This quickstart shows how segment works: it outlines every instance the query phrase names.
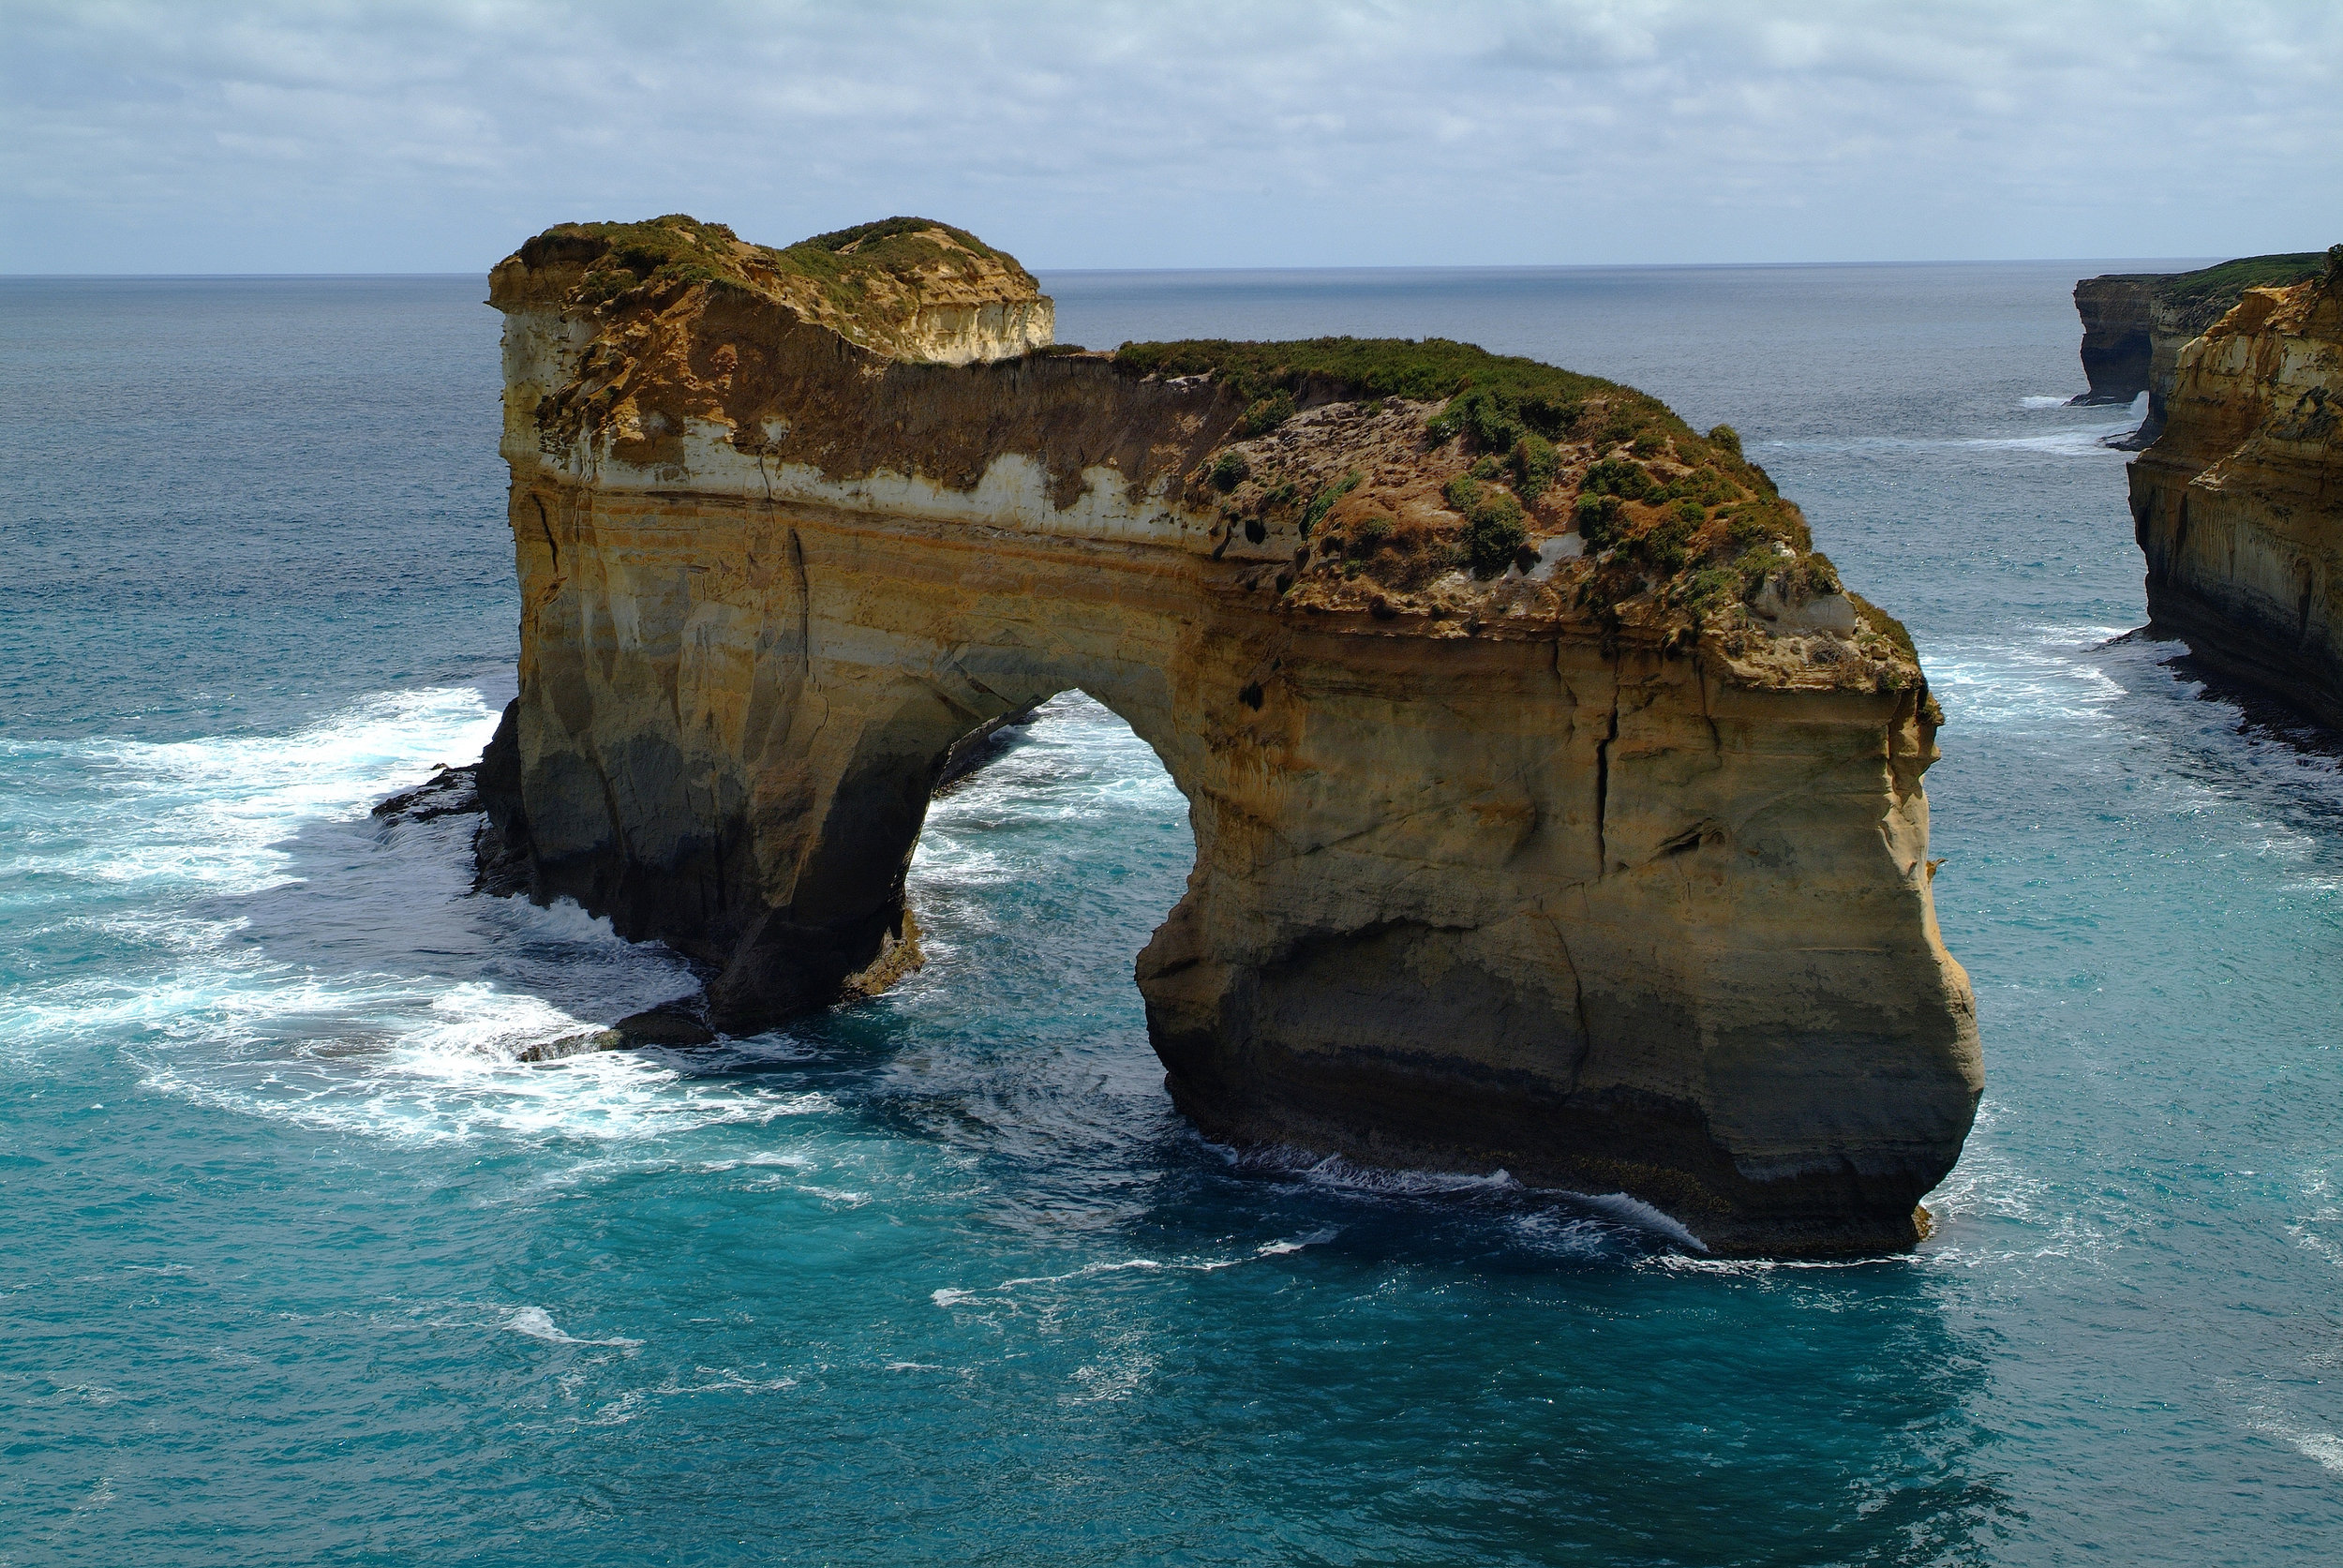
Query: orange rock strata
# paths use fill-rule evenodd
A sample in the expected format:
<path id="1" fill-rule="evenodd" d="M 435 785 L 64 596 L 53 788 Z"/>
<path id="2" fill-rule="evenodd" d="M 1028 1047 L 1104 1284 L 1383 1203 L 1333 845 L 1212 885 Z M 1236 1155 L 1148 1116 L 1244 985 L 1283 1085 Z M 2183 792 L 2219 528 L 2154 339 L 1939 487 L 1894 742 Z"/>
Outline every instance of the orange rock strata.
<path id="1" fill-rule="evenodd" d="M 1972 999 L 1933 918 L 1920 774 L 1934 757 L 1935 709 L 1900 626 L 1841 591 L 1791 507 L 1722 431 L 1702 439 L 1633 391 L 1449 345 L 1144 346 L 1112 355 L 995 349 L 985 329 L 879 352 L 743 269 L 703 277 L 649 265 L 618 289 L 592 235 L 556 230 L 496 269 L 491 300 L 506 312 L 506 451 L 524 613 L 520 696 L 482 776 L 496 823 L 486 841 L 539 896 L 567 895 L 709 965 L 710 1021 L 740 1032 L 868 990 L 917 961 L 903 879 L 935 776 L 955 741 L 990 720 L 1075 686 L 1113 709 L 1154 748 L 1189 801 L 1199 857 L 1186 891 L 1137 962 L 1152 1035 L 1175 1101 L 1211 1138 L 1343 1152 L 1385 1164 L 1508 1170 L 1524 1181 L 1645 1199 L 1719 1250 L 1823 1254 L 1909 1246 L 1921 1232 L 1915 1202 L 1957 1158 L 1981 1084 Z M 1031 281 L 1007 262 L 982 306 L 1041 321 Z M 889 236 L 950 249 L 957 231 L 915 224 Z"/>
<path id="2" fill-rule="evenodd" d="M 2184 637 L 2205 662 L 2343 728 L 2343 246 L 2337 246 L 2322 277 L 2286 288 L 2248 290 L 2236 306 L 2179 352 L 2169 421 L 2158 440 L 2130 465 L 2130 494 L 2138 541 L 2147 559 L 2147 600 L 2155 626 Z"/>

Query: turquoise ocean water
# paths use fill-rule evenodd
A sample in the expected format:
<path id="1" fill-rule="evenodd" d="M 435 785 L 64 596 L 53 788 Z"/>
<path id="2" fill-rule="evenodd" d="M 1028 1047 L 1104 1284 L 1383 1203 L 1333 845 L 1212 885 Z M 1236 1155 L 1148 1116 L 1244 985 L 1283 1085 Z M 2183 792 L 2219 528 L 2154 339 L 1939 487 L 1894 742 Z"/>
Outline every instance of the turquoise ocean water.
<path id="1" fill-rule="evenodd" d="M 1593 1204 L 1472 1172 L 1440 1179 L 1228 1157 L 1172 1115 L 1145 1040 L 1130 960 L 1179 891 L 1192 850 L 1181 799 L 1143 745 L 1079 694 L 932 812 L 912 880 L 933 962 L 885 1000 L 718 1051 L 516 1064 L 519 1049 L 683 990 L 683 968 L 579 913 L 466 898 L 468 819 L 382 828 L 370 802 L 479 749 L 512 683 L 516 608 L 496 448 L 497 323 L 479 279 L 0 280 L 0 1563 L 2288 1563 L 2335 1561 L 2343 1531 L 2343 789 L 2334 752 L 2210 694 L 2155 644 L 2109 642 L 2145 619 L 2110 410 L 2078 410 L 2072 279 L 2129 262 L 2005 265 L 1050 276 L 1065 339 L 1438 333 L 1626 380 L 1743 433 L 1853 583 L 1909 620 L 1949 718 L 1931 787 L 1945 938 L 1976 978 L 1991 1077 L 1982 1115 L 1918 1256 L 1829 1267 L 1712 1262 Z"/>

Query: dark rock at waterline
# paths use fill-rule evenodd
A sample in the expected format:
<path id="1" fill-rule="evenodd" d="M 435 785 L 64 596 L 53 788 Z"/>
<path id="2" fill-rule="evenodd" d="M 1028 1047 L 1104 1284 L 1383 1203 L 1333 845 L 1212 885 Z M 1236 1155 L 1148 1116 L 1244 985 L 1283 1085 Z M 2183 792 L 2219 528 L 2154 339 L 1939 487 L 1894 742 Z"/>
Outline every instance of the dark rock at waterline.
<path id="1" fill-rule="evenodd" d="M 372 809 L 372 816 L 388 821 L 426 821 L 454 814 L 485 814 L 486 819 L 474 835 L 475 878 L 471 891 L 498 896 L 533 893 L 533 859 L 527 819 L 521 804 L 516 705 L 509 703 L 479 763 L 456 767 L 440 766 L 426 783 L 386 798 Z M 702 1019 L 703 999 L 687 995 L 622 1018 L 607 1029 L 587 1030 L 530 1045 L 517 1054 L 521 1062 L 545 1063 L 599 1051 L 649 1048 L 690 1049 L 712 1044 L 718 1038 Z M 970 739 L 966 759 L 956 750 L 957 777 L 976 770 L 993 755 L 977 742 L 988 741 L 1005 725 L 1029 724 L 1035 710 L 1028 709 L 995 722 Z"/>
<path id="2" fill-rule="evenodd" d="M 673 1049 L 685 1049 L 710 1045 L 718 1038 L 695 1013 L 693 1001 L 669 1003 L 620 1019 L 613 1028 L 621 1042 L 620 1048 L 663 1047 Z"/>
<path id="3" fill-rule="evenodd" d="M 430 780 L 422 784 L 389 797 L 372 808 L 371 815 L 379 819 L 422 822 L 450 815 L 477 813 L 484 809 L 477 786 L 478 765 L 449 767 L 442 766 Z"/>
<path id="4" fill-rule="evenodd" d="M 1034 724 L 1040 705 L 1037 704 L 991 719 L 949 748 L 934 786 L 939 791 L 977 772 L 1006 754 L 1016 739 L 1012 731 Z"/>
<path id="5" fill-rule="evenodd" d="M 610 1028 L 584 1031 L 530 1045 L 519 1053 L 517 1059 L 523 1063 L 543 1064 L 597 1052 L 652 1048 L 691 1049 L 713 1044 L 718 1038 L 699 1017 L 700 999 L 695 996 L 676 999 L 621 1019 Z"/>
<path id="6" fill-rule="evenodd" d="M 624 1042 L 614 1028 L 577 1033 L 530 1045 L 517 1053 L 516 1061 L 529 1064 L 545 1064 L 601 1051 L 624 1049 Z"/>
<path id="7" fill-rule="evenodd" d="M 494 896 L 534 895 L 535 870 L 533 846 L 521 797 L 521 767 L 517 732 L 517 699 L 508 704 L 475 769 L 480 808 L 487 817 L 474 837 L 475 875 L 471 891 Z"/>

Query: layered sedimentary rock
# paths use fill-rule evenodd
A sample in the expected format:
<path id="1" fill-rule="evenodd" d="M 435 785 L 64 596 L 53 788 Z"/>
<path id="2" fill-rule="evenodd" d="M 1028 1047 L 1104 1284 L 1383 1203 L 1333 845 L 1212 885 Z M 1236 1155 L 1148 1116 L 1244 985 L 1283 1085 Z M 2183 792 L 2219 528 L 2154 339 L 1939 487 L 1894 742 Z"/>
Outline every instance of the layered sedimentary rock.
<path id="1" fill-rule="evenodd" d="M 2081 355 L 2090 390 L 2071 401 L 2078 405 L 2130 404 L 2142 391 L 2150 395 L 2147 414 L 2138 432 L 2109 443 L 2129 451 L 2142 449 L 2156 440 L 2164 426 L 2181 348 L 2232 307 L 2249 287 L 2286 286 L 2318 275 L 2323 259 L 2317 253 L 2291 253 L 2242 259 L 2183 274 L 2105 275 L 2077 282 L 2073 294 L 2083 329 Z"/>
<path id="2" fill-rule="evenodd" d="M 1154 748 L 1189 801 L 1198 859 L 1186 892 L 1137 961 L 1151 1034 L 1175 1103 L 1212 1139 L 1343 1152 L 1381 1164 L 1508 1170 L 1526 1182 L 1643 1198 L 1720 1250 L 1825 1253 L 1909 1246 L 1925 1223 L 1914 1204 L 1955 1161 L 1981 1086 L 1972 1000 L 1934 923 L 1921 774 L 1934 757 L 1935 706 L 1900 625 L 1843 590 L 1797 515 L 1724 428 L 1699 438 L 1651 399 L 1616 385 L 1442 342 L 1131 345 L 1113 354 L 1014 349 L 1002 331 L 952 341 L 841 327 L 769 280 L 802 266 L 918 321 L 926 277 L 949 274 L 968 321 L 1047 321 L 1030 278 L 958 231 L 906 220 L 813 241 L 843 264 L 741 245 L 726 230 L 678 220 L 555 229 L 495 269 L 491 302 L 505 313 L 505 444 L 523 610 L 520 694 L 482 770 L 486 872 L 544 897 L 566 895 L 706 964 L 709 1022 L 740 1032 L 882 986 L 918 961 L 903 879 L 932 787 L 956 742 L 991 721 L 1073 687 L 1105 703 Z"/>
<path id="3" fill-rule="evenodd" d="M 2130 495 L 2138 542 L 2146 558 L 2148 605 L 2154 626 L 2184 637 L 2203 661 L 2343 728 L 2343 245 L 2328 252 L 2324 276 L 2286 289 L 2255 289 L 2179 354 L 2168 424 L 2156 442 L 2130 465 Z"/>

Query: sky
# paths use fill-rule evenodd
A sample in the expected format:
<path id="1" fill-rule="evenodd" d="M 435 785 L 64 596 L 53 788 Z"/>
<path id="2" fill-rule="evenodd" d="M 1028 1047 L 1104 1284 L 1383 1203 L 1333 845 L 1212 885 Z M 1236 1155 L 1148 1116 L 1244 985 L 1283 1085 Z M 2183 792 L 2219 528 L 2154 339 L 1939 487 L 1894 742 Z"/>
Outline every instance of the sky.
<path id="1" fill-rule="evenodd" d="M 903 212 L 960 224 L 1038 268 L 1654 263 L 2235 256 L 2343 242 L 2343 4 L 2334 0 L 1577 0 L 975 4 L 493 0 L 369 5 L 349 0 L 0 0 L 0 273 L 480 272 L 549 223 L 688 212 L 771 244 Z"/>

